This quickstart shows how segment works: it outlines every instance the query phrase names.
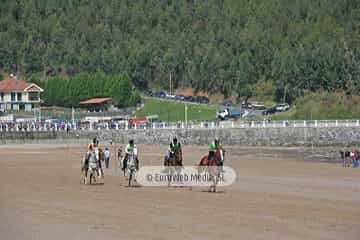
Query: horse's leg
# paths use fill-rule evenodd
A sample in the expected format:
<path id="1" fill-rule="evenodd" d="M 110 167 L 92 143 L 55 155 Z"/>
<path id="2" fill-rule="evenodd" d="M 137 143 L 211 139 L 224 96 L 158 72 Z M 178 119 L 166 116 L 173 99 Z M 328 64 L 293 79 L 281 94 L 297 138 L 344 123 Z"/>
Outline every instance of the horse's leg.
<path id="1" fill-rule="evenodd" d="M 91 186 L 92 182 L 93 174 L 91 171 L 89 174 L 89 183 Z"/>
<path id="2" fill-rule="evenodd" d="M 128 187 L 132 186 L 131 185 L 131 181 L 132 177 L 133 174 L 131 173 L 134 171 L 130 170 L 129 174 Z"/>
<path id="3" fill-rule="evenodd" d="M 216 189 L 219 178 L 218 172 L 216 176 L 214 176 L 214 192 L 217 192 L 217 189 Z"/>
<path id="4" fill-rule="evenodd" d="M 102 166 L 100 167 L 99 168 L 99 178 L 102 179 L 103 178 L 103 174 L 104 174 Z"/>
<path id="5" fill-rule="evenodd" d="M 172 170 L 170 166 L 168 168 L 168 172 L 166 178 L 167 176 L 168 183 L 168 187 L 172 186 L 171 185 L 171 178 Z"/>
<path id="6" fill-rule="evenodd" d="M 137 171 L 136 169 L 133 173 L 133 178 L 135 183 L 137 183 Z"/>
<path id="7" fill-rule="evenodd" d="M 87 184 L 88 182 L 87 176 L 88 174 L 88 168 L 87 166 L 84 170 L 84 184 Z"/>

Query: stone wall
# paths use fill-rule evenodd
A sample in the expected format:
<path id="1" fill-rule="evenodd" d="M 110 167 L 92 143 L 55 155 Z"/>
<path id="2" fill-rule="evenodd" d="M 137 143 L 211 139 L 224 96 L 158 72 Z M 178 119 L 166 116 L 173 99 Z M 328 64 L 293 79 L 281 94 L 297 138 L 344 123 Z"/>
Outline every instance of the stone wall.
<path id="1" fill-rule="evenodd" d="M 244 128 L 222 129 L 177 129 L 171 130 L 167 129 L 129 130 L 74 131 L 68 133 L 51 131 L 49 132 L 0 132 L 0 144 L 5 144 L 16 143 L 20 144 L 27 143 L 88 143 L 93 137 L 97 137 L 101 142 L 109 142 L 111 141 L 123 144 L 128 142 L 132 137 L 138 144 L 168 144 L 171 139 L 175 136 L 184 144 L 202 145 L 207 144 L 212 141 L 215 137 L 219 137 L 224 145 L 280 146 L 307 146 L 309 145 L 322 146 L 336 145 L 341 146 L 360 145 L 360 128 L 354 127 L 335 127 L 331 128 L 327 127 L 308 128 L 279 127 L 281 128 Z"/>

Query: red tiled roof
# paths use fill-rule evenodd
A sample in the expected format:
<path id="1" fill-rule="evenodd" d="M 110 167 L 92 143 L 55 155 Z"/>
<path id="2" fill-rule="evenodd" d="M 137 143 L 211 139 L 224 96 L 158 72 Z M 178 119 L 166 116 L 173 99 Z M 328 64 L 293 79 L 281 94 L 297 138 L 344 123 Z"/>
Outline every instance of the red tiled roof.
<path id="1" fill-rule="evenodd" d="M 95 98 L 80 102 L 81 105 L 92 104 L 98 104 L 105 103 L 113 100 L 111 99 L 113 98 L 109 98 L 109 97 L 107 98 Z"/>
<path id="2" fill-rule="evenodd" d="M 27 82 L 26 81 L 14 78 L 8 77 L 10 78 L 3 79 L 5 80 L 0 81 L 0 90 L 5 91 L 22 91 L 24 90 L 32 84 Z"/>

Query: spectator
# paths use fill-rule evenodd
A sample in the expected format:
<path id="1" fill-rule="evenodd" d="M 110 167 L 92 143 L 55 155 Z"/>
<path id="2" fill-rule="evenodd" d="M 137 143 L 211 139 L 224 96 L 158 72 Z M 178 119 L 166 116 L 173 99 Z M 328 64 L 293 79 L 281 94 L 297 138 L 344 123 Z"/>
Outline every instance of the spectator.
<path id="1" fill-rule="evenodd" d="M 105 166 L 108 170 L 109 166 L 109 162 L 111 155 L 111 154 L 108 148 L 105 148 L 104 154 L 105 162 Z"/>

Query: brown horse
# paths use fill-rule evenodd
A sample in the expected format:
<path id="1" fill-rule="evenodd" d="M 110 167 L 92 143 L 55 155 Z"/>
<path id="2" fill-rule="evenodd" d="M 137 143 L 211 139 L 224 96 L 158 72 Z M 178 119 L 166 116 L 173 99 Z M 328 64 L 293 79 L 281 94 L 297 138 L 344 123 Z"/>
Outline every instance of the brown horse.
<path id="1" fill-rule="evenodd" d="M 171 157 L 165 156 L 164 158 L 164 162 L 165 172 L 169 175 L 168 182 L 168 186 L 170 186 L 172 178 L 170 176 L 172 176 L 177 173 L 180 173 L 182 169 L 183 165 L 182 152 L 180 148 L 179 151 L 177 151 L 170 156 Z"/>
<path id="2" fill-rule="evenodd" d="M 220 173 L 221 173 L 223 163 L 221 155 L 224 154 L 224 150 L 218 148 L 212 156 L 207 155 L 202 158 L 201 159 L 198 165 L 198 172 L 199 174 L 205 171 L 207 171 L 212 179 L 213 183 L 210 187 L 209 191 L 212 192 L 216 192 L 216 186 L 218 182 Z"/>
<path id="3" fill-rule="evenodd" d="M 180 150 L 176 152 L 169 157 L 167 156 L 164 157 L 164 166 L 183 166 L 182 152 L 181 149 Z"/>

